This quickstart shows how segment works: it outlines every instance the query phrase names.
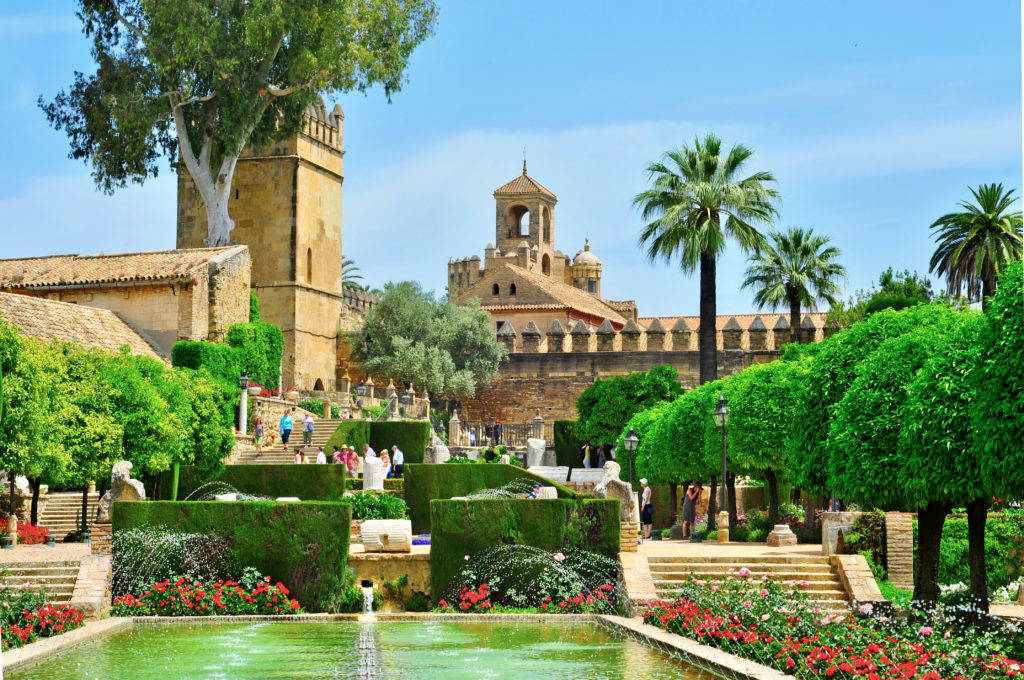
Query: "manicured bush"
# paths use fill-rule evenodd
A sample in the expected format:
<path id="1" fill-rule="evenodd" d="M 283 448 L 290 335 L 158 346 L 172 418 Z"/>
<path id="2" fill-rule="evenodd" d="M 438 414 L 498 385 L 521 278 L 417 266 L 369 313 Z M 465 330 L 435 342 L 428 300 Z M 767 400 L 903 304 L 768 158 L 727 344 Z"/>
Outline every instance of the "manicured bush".
<path id="1" fill-rule="evenodd" d="M 240 349 L 223 344 L 211 342 L 193 341 L 180 341 L 175 343 L 172 348 L 172 366 L 197 370 L 206 369 L 214 379 L 223 384 L 238 388 L 238 379 L 244 367 L 243 353 Z"/>
<path id="2" fill-rule="evenodd" d="M 576 548 L 588 550 L 609 557 L 616 557 L 620 548 L 618 502 L 613 500 L 560 498 L 556 499 L 503 499 L 435 500 L 430 503 L 431 533 L 430 571 L 432 601 L 437 602 L 465 565 L 467 557 L 501 544 L 527 545 L 553 552 Z M 467 469 L 491 469 L 490 466 L 481 466 Z"/>
<path id="3" fill-rule="evenodd" d="M 1003 517 L 988 517 L 985 528 L 985 557 L 989 588 L 993 590 L 1005 586 L 1024 574 L 1024 515 L 1007 515 Z M 970 572 L 968 556 L 968 521 L 966 517 L 950 517 L 944 524 L 940 546 L 939 583 L 945 585 L 970 582 Z"/>
<path id="4" fill-rule="evenodd" d="M 363 420 L 345 420 L 340 423 L 324 448 L 328 452 L 333 451 L 332 446 L 352 445 L 360 456 L 363 452 L 363 444 L 370 444 L 370 422 Z"/>
<path id="5" fill-rule="evenodd" d="M 370 491 L 353 494 L 344 500 L 352 509 L 352 516 L 354 520 L 399 519 L 408 518 L 408 509 L 404 501 L 395 495 Z"/>
<path id="6" fill-rule="evenodd" d="M 424 421 L 375 421 L 370 424 L 370 444 L 378 453 L 385 448 L 390 449 L 395 444 L 405 454 L 405 464 L 416 463 L 423 463 L 426 448 L 430 445 L 431 439 L 430 423 Z"/>
<path id="7" fill-rule="evenodd" d="M 534 481 L 544 486 L 555 486 L 560 498 L 575 498 L 579 496 L 572 490 L 515 466 L 500 464 L 476 465 L 456 465 L 415 464 L 406 466 L 404 490 L 405 499 L 410 510 L 413 533 L 431 532 L 429 502 L 435 499 L 447 499 L 456 496 L 464 496 L 487 489 L 499 488 L 517 479 Z"/>
<path id="8" fill-rule="evenodd" d="M 218 483 L 226 486 L 211 485 L 206 491 L 213 493 L 226 493 L 230 491 L 227 486 L 244 494 L 274 498 L 281 497 L 297 497 L 303 500 L 328 501 L 338 502 L 342 500 L 347 486 L 357 486 L 350 480 L 346 480 L 346 467 L 342 465 L 305 465 L 284 464 L 280 465 L 226 465 L 219 474 L 208 476 L 201 474 L 193 466 L 181 466 L 179 473 L 178 500 L 183 500 L 209 482 Z M 169 494 L 171 472 L 165 472 L 161 487 L 164 494 Z"/>
<path id="9" fill-rule="evenodd" d="M 556 420 L 553 425 L 554 431 L 554 441 L 556 461 L 556 465 L 575 468 L 584 467 L 578 453 L 585 442 L 579 436 L 576 429 L 577 421 L 573 420 Z"/>
<path id="10" fill-rule="evenodd" d="M 351 511 L 347 504 L 320 502 L 286 503 L 262 502 L 115 502 L 113 512 L 113 532 L 146 527 L 162 527 L 185 533 L 214 535 L 227 540 L 227 568 L 239 574 L 246 567 L 254 567 L 271 578 L 291 585 L 295 598 L 311 611 L 340 611 L 345 591 L 350 581 L 347 568 Z M 119 555 L 114 552 L 115 568 Z"/>
<path id="11" fill-rule="evenodd" d="M 283 333 L 278 326 L 260 321 L 251 321 L 247 323 L 234 324 L 229 328 L 225 338 L 228 345 L 240 352 L 241 362 L 251 379 L 266 388 L 275 389 L 279 388 L 280 365 L 284 344 Z"/>

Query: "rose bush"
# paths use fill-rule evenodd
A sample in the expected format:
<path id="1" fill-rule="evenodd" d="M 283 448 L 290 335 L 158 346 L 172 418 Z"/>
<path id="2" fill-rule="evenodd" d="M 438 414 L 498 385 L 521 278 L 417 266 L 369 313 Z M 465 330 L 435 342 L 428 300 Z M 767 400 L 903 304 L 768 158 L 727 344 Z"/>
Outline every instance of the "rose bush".
<path id="1" fill-rule="evenodd" d="M 114 616 L 198 616 L 221 615 L 271 615 L 304 613 L 299 601 L 289 597 L 290 593 L 282 583 L 271 584 L 271 577 L 263 576 L 253 584 L 242 584 L 231 580 L 223 581 L 219 580 L 207 585 L 182 577 L 174 581 L 168 580 L 152 585 L 147 593 L 140 597 L 128 594 L 115 598 L 111 611 Z"/>
<path id="2" fill-rule="evenodd" d="M 0 582 L 0 648 L 5 650 L 23 646 L 40 638 L 52 637 L 83 626 L 82 615 L 80 611 L 68 605 L 55 606 L 47 602 L 46 594 L 26 586 L 10 586 Z"/>
<path id="3" fill-rule="evenodd" d="M 50 533 L 49 529 L 28 523 L 18 522 L 17 530 L 18 534 L 18 543 L 29 545 L 45 543 Z M 6 535 L 7 531 L 7 517 L 0 517 L 0 533 Z"/>

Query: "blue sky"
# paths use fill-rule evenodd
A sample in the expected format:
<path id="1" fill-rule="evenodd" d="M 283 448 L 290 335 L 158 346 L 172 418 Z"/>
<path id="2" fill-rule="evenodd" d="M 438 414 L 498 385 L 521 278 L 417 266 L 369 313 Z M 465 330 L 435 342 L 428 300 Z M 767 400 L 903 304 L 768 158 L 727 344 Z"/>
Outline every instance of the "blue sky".
<path id="1" fill-rule="evenodd" d="M 997 181 L 1021 191 L 1021 4 L 1008 0 L 981 3 L 663 2 L 638 3 L 441 0 L 437 31 L 413 56 L 407 85 L 389 105 L 380 91 L 337 97 L 345 111 L 344 247 L 372 284 L 411 278 L 443 291 L 448 258 L 480 254 L 493 235 L 493 190 L 519 173 L 525 146 L 531 174 L 559 196 L 555 245 L 572 256 L 588 234 L 604 265 L 603 294 L 611 299 L 637 299 L 642 315 L 697 313 L 699 284 L 670 264 L 649 264 L 635 244 L 641 225 L 630 199 L 645 188 L 644 166 L 667 149 L 712 129 L 728 143 L 742 142 L 757 151 L 748 169 L 774 171 L 783 199 L 778 226 L 809 226 L 834 238 L 849 271 L 848 292 L 868 286 L 887 265 L 925 272 L 932 245 L 927 225 L 970 195 L 966 186 Z M 87 166 L 67 158 L 67 140 L 47 125 L 34 100 L 69 85 L 74 71 L 94 68 L 69 3 L 5 3 L 0 11 L 0 58 L 7 68 L 0 118 L 0 257 L 158 249 L 174 247 L 175 181 L 169 169 L 147 183 L 107 197 L 95 192 Z M 719 313 L 751 312 L 751 294 L 740 289 L 746 257 L 733 245 L 718 264 Z"/>

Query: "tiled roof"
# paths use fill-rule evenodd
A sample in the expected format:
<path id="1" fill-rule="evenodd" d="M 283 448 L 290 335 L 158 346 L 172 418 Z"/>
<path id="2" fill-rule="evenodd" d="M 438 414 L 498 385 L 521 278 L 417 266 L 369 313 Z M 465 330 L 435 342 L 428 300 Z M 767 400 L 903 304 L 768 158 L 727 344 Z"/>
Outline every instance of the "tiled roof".
<path id="1" fill-rule="evenodd" d="M 191 280 L 198 268 L 214 260 L 223 258 L 244 250 L 247 246 L 229 246 L 217 248 L 192 249 L 91 256 L 65 255 L 31 258 L 0 260 L 0 289 L 12 289 L 51 286 L 61 286 L 166 280 Z"/>
<path id="2" fill-rule="evenodd" d="M 620 326 L 625 323 L 625 319 L 602 300 L 588 293 L 536 271 L 506 263 L 503 265 L 556 300 L 563 303 L 569 308 L 610 321 Z"/>
<path id="3" fill-rule="evenodd" d="M 788 318 L 788 313 L 764 313 L 756 314 L 731 314 L 718 315 L 716 321 L 716 330 L 722 330 L 731 318 L 735 317 L 742 330 L 747 330 L 756 316 L 760 316 L 766 327 L 772 328 L 780 317 Z M 687 315 L 680 317 L 676 316 L 668 317 L 657 317 L 664 328 L 672 328 L 680 318 L 684 320 L 693 331 L 698 330 L 700 319 L 698 315 Z M 825 324 L 826 312 L 813 312 L 803 314 L 810 317 L 816 328 L 822 328 Z M 638 319 L 639 325 L 645 328 L 652 322 L 655 317 L 642 317 Z"/>
<path id="4" fill-rule="evenodd" d="M 44 340 L 57 339 L 75 342 L 85 347 L 115 351 L 127 344 L 133 354 L 149 356 L 166 361 L 159 351 L 115 313 L 108 310 L 49 300 L 18 294 L 0 293 L 0 317 L 21 329 L 23 335 L 39 338 Z"/>
<path id="5" fill-rule="evenodd" d="M 494 195 L 501 195 L 536 193 L 541 193 L 552 198 L 556 198 L 553 193 L 531 177 L 527 175 L 524 167 L 524 173 L 495 190 Z"/>
<path id="6" fill-rule="evenodd" d="M 521 311 L 544 310 L 556 310 L 565 309 L 567 305 L 555 303 L 541 303 L 535 304 L 526 303 L 522 304 L 480 304 L 481 308 L 488 311 Z"/>

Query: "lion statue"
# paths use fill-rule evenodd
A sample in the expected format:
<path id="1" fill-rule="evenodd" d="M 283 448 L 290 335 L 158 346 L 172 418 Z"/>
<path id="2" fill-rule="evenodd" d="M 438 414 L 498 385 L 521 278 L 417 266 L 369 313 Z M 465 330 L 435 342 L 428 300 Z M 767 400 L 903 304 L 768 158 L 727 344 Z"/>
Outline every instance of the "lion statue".
<path id="1" fill-rule="evenodd" d="M 97 517 L 97 523 L 111 523 L 113 501 L 124 500 L 129 501 L 146 500 L 144 485 L 139 481 L 131 478 L 130 474 L 133 464 L 128 461 L 120 461 L 115 463 L 112 469 L 110 489 L 104 493 L 99 502 Z"/>

